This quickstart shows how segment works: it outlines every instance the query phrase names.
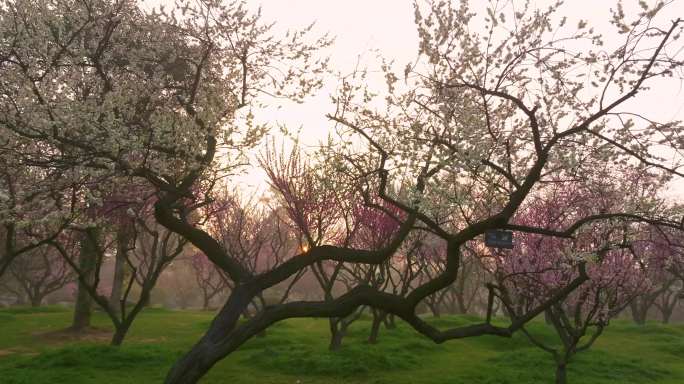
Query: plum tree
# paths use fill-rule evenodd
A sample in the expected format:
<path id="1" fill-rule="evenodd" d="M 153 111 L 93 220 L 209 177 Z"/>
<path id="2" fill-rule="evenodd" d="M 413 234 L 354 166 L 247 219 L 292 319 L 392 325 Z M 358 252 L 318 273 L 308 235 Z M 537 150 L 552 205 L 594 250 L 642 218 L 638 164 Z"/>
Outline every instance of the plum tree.
<path id="1" fill-rule="evenodd" d="M 362 72 L 343 80 L 330 117 L 341 136 L 320 151 L 321 186 L 352 191 L 370 208 L 394 217 L 399 225 L 379 249 L 361 248 L 321 239 L 258 274 L 244 267 L 242 260 L 188 214 L 207 203 L 205 194 L 195 190 L 212 171 L 230 175 L 249 160 L 245 153 L 256 145 L 267 129 L 255 122 L 254 108 L 274 96 L 300 102 L 319 87 L 328 62 L 319 53 L 331 43 L 327 37 L 311 38 L 310 27 L 278 38 L 258 12 L 250 12 L 242 2 L 180 0 L 172 10 L 144 11 L 133 0 L 5 0 L 0 7 L 0 139 L 18 137 L 34 145 L 22 154 L 47 169 L 64 168 L 85 171 L 77 175 L 92 179 L 108 173 L 146 180 L 155 190 L 154 215 L 160 225 L 193 244 L 231 279 L 234 288 L 204 336 L 169 371 L 166 383 L 196 383 L 216 363 L 275 322 L 294 317 L 346 317 L 363 305 L 397 316 L 434 342 L 484 335 L 508 337 L 586 282 L 589 276 L 581 272 L 540 303 L 513 317 L 507 327 L 491 323 L 491 305 L 484 322 L 444 330 L 434 327 L 415 313 L 418 303 L 456 281 L 464 246 L 491 229 L 505 229 L 570 240 L 589 227 L 609 223 L 620 228 L 649 224 L 681 230 L 680 218 L 667 215 L 656 207 L 636 204 L 604 212 L 593 206 L 563 228 L 548 228 L 514 223 L 515 213 L 549 184 L 586 179 L 588 171 L 616 161 L 639 171 L 682 176 L 677 122 L 644 119 L 638 105 L 625 111 L 626 103 L 658 79 L 680 73 L 682 51 L 676 44 L 684 22 L 664 20 L 668 4 L 659 3 L 651 9 L 644 1 L 634 20 L 620 6 L 611 20 L 622 40 L 616 47 L 605 47 L 601 37 L 582 20 L 575 26 L 556 16 L 559 3 L 540 11 L 497 2 L 489 4 L 483 25 L 464 1 L 458 7 L 444 0 L 416 3 L 416 22 L 420 39 L 417 62 L 397 73 L 389 62 L 382 66 L 388 89 L 377 92 L 365 85 Z M 444 271 L 404 293 L 390 293 L 362 283 L 332 300 L 293 301 L 264 306 L 247 321 L 238 320 L 258 295 L 324 261 L 382 266 L 398 252 L 412 233 L 426 231 L 446 242 Z M 394 206 L 401 214 L 395 215 L 384 206 Z M 672 160 L 658 155 L 664 151 L 672 154 Z M 585 49 L 587 41 L 599 47 Z"/>

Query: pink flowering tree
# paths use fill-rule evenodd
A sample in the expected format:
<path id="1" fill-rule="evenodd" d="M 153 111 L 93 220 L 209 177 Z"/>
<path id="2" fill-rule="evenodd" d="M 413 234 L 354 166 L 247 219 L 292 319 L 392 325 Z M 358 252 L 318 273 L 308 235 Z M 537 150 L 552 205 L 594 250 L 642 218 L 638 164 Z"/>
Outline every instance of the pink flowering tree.
<path id="1" fill-rule="evenodd" d="M 590 348 L 603 331 L 611 319 L 621 312 L 643 289 L 647 289 L 650 283 L 629 250 L 604 248 L 595 251 L 599 261 L 588 265 L 573 263 L 568 254 L 579 250 L 568 244 L 563 245 L 547 241 L 536 235 L 519 240 L 519 251 L 506 253 L 499 258 L 498 277 L 502 301 L 509 315 L 514 318 L 531 306 L 553 295 L 575 277 L 579 268 L 581 273 L 586 273 L 589 279 L 576 290 L 545 310 L 546 317 L 556 332 L 560 345 L 549 344 L 536 337 L 529 331 L 522 329 L 534 345 L 551 354 L 556 364 L 556 384 L 567 383 L 566 368 L 575 354 Z M 590 251 L 585 248 L 580 251 L 584 255 Z"/>
<path id="2" fill-rule="evenodd" d="M 560 346 L 551 345 L 522 329 L 532 343 L 552 355 L 556 364 L 556 383 L 566 383 L 566 368 L 575 354 L 590 348 L 612 319 L 629 305 L 637 296 L 652 289 L 653 284 L 645 265 L 650 264 L 649 268 L 663 268 L 664 255 L 662 245 L 643 235 L 656 231 L 670 230 L 646 224 L 604 223 L 594 225 L 571 239 L 528 233 L 515 237 L 515 250 L 501 250 L 492 252 L 486 258 L 498 283 L 489 285 L 490 297 L 500 299 L 508 315 L 514 320 L 558 292 L 579 275 L 587 278 L 576 290 L 567 293 L 543 312 L 558 336 Z M 657 189 L 650 177 L 612 168 L 612 173 L 622 175 L 616 180 L 605 180 L 605 171 L 597 170 L 592 184 L 582 185 L 572 182 L 553 185 L 527 205 L 515 219 L 516 225 L 533 226 L 550 230 L 564 226 L 591 211 L 606 212 L 631 204 L 649 206 L 658 201 L 653 195 L 651 199 L 634 199 L 638 189 Z"/>
<path id="3" fill-rule="evenodd" d="M 343 212 L 343 202 L 341 197 L 329 188 L 323 188 L 320 181 L 325 175 L 315 171 L 298 146 L 298 142 L 294 142 L 295 147 L 289 152 L 279 152 L 273 147 L 269 148 L 261 158 L 260 163 L 266 174 L 270 186 L 276 194 L 279 203 L 292 228 L 298 232 L 300 249 L 309 249 L 326 242 L 337 241 L 338 234 L 337 228 Z"/>
<path id="4" fill-rule="evenodd" d="M 344 198 L 345 194 L 332 188 L 325 188 L 320 181 L 326 177 L 323 173 L 315 171 L 295 141 L 293 149 L 288 153 L 278 153 L 273 146 L 262 157 L 260 161 L 276 199 L 275 211 L 281 211 L 282 220 L 296 236 L 299 250 L 305 251 L 325 243 L 350 243 L 349 235 L 358 231 L 357 224 L 348 214 L 352 209 L 349 199 Z M 345 269 L 344 263 L 339 261 L 333 262 L 320 261 L 311 265 L 310 270 L 322 293 L 324 300 L 334 300 L 335 290 L 341 285 L 349 288 L 357 274 Z M 345 317 L 329 317 L 330 338 L 329 351 L 339 350 L 348 327 L 362 315 L 362 308 Z"/>

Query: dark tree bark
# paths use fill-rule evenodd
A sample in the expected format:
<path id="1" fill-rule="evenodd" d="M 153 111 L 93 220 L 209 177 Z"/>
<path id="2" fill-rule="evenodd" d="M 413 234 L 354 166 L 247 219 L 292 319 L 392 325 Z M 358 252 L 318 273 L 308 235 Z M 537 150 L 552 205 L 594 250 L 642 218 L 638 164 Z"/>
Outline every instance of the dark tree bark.
<path id="1" fill-rule="evenodd" d="M 336 351 L 340 349 L 342 345 L 342 340 L 345 335 L 346 331 L 339 328 L 338 324 L 339 320 L 335 318 L 331 318 L 329 321 L 329 327 L 331 335 L 328 349 L 331 351 Z"/>
<path id="2" fill-rule="evenodd" d="M 88 228 L 82 234 L 80 246 L 79 261 L 79 268 L 83 274 L 83 281 L 79 280 L 72 324 L 70 330 L 78 332 L 82 331 L 90 327 L 91 323 L 92 305 L 93 301 L 88 291 L 87 284 L 91 284 L 95 277 L 95 265 L 97 261 L 98 247 L 97 243 L 99 236 L 99 228 Z"/>
<path id="3" fill-rule="evenodd" d="M 648 298 L 641 298 L 633 300 L 630 304 L 630 310 L 632 317 L 633 321 L 638 325 L 645 325 L 647 319 L 648 311 L 653 304 L 653 301 Z"/>
<path id="4" fill-rule="evenodd" d="M 556 380 L 556 384 L 566 384 L 567 382 L 567 370 L 565 362 L 559 362 L 557 364 L 555 376 Z"/>
<path id="5" fill-rule="evenodd" d="M 37 307 L 41 306 L 42 302 L 43 302 L 44 296 L 39 294 L 39 295 L 32 296 L 30 299 L 31 306 L 33 307 Z"/>
<path id="6" fill-rule="evenodd" d="M 669 324 L 673 311 L 674 308 L 670 308 L 672 309 L 668 309 L 661 311 L 662 317 L 662 323 L 665 324 Z"/>
<path id="7" fill-rule="evenodd" d="M 385 317 L 384 325 L 385 323 L 385 328 L 389 330 L 396 329 L 395 315 L 394 314 L 390 314 Z"/>
<path id="8" fill-rule="evenodd" d="M 677 279 L 672 279 L 667 283 L 666 287 L 654 302 L 654 306 L 658 309 L 661 315 L 661 320 L 663 324 L 668 324 L 673 313 L 684 291 L 684 290 L 675 288 L 674 284 L 677 283 Z"/>
<path id="9" fill-rule="evenodd" d="M 437 318 L 441 317 L 441 313 L 440 309 L 439 304 L 435 303 L 428 303 L 428 306 L 429 308 L 432 313 L 433 317 Z"/>
<path id="10" fill-rule="evenodd" d="M 345 317 L 333 317 L 329 318 L 329 326 L 331 334 L 330 338 L 329 347 L 329 351 L 338 351 L 342 346 L 342 340 L 347 335 L 349 327 L 353 323 L 360 318 L 364 311 L 365 307 L 361 307 L 350 315 Z"/>
<path id="11" fill-rule="evenodd" d="M 121 226 L 117 229 L 116 238 L 117 245 L 116 249 L 114 271 L 111 293 L 109 299 L 109 306 L 116 312 L 120 312 L 121 306 L 126 304 L 121 302 L 124 285 L 126 261 L 130 245 L 132 235 L 130 229 Z"/>
<path id="12" fill-rule="evenodd" d="M 232 292 L 227 302 L 213 321 L 208 331 L 190 351 L 176 362 L 165 379 L 166 384 L 196 384 L 216 362 L 236 349 L 250 337 L 262 330 L 257 327 L 247 327 L 255 322 L 254 318 L 250 319 L 247 323 L 238 329 L 237 325 L 241 315 L 245 313 L 253 298 L 244 286 L 237 286 Z M 231 335 L 228 339 L 222 338 L 226 335 Z"/>
<path id="13" fill-rule="evenodd" d="M 370 334 L 367 340 L 369 344 L 376 344 L 378 341 L 381 325 L 383 324 L 384 320 L 387 315 L 386 312 L 381 311 L 377 310 L 372 310 L 373 316 Z"/>
<path id="14" fill-rule="evenodd" d="M 110 342 L 110 345 L 119 347 L 123 342 L 129 330 L 132 323 L 131 321 L 127 321 L 115 327 L 115 331 Z"/>
<path id="15" fill-rule="evenodd" d="M 553 323 L 551 318 L 547 310 L 544 314 L 544 319 L 546 324 L 548 325 L 552 325 Z"/>

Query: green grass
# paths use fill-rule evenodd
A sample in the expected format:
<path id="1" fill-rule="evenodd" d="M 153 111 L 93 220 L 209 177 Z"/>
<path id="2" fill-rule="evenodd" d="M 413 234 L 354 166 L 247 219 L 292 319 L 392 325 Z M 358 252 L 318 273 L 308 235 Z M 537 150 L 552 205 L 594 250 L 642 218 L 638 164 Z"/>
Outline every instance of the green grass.
<path id="1" fill-rule="evenodd" d="M 215 366 L 202 383 L 280 383 L 321 384 L 325 383 L 404 384 L 519 384 L 552 382 L 554 367 L 550 355 L 530 345 L 522 335 L 507 339 L 491 336 L 451 341 L 438 346 L 399 322 L 396 330 L 382 330 L 379 344 L 371 346 L 365 342 L 371 323 L 366 319 L 353 324 L 340 352 L 327 351 L 328 337 L 326 319 L 298 319 L 280 323 L 269 329 L 266 336 L 253 338 L 237 352 Z M 57 307 L 35 309 L 23 308 L 0 310 L 0 384 L 62 383 L 160 383 L 171 364 L 201 335 L 211 321 L 211 313 L 147 309 L 135 323 L 123 348 L 107 347 L 106 333 L 87 341 L 46 336 L 69 326 L 71 311 Z M 569 382 L 592 384 L 625 383 L 684 384 L 684 325 L 665 326 L 654 323 L 639 327 L 626 322 L 615 321 L 590 351 L 578 355 L 569 365 Z M 471 317 L 445 317 L 431 320 L 441 328 L 462 325 L 478 320 Z M 554 335 L 543 323 L 535 322 L 529 328 L 541 338 L 551 341 Z M 111 328 L 104 314 L 96 313 L 93 324 L 104 331 Z"/>

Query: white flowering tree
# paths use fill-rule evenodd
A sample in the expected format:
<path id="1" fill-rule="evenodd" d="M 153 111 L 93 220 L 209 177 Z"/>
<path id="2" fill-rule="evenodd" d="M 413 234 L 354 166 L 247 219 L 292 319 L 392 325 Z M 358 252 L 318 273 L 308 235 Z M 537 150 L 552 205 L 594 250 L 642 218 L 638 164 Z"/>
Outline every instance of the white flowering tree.
<path id="1" fill-rule="evenodd" d="M 4 274 L 15 260 L 22 255 L 33 252 L 58 236 L 79 214 L 71 197 L 81 187 L 80 182 L 65 181 L 65 172 L 58 170 L 48 170 L 35 166 L 21 157 L 21 153 L 26 143 L 19 145 L 17 140 L 8 140 L 0 157 L 0 242 L 0 277 Z"/>
<path id="2" fill-rule="evenodd" d="M 322 243 L 312 245 L 265 271 L 254 273 L 192 218 L 187 210 L 204 204 L 195 187 L 211 171 L 230 171 L 246 162 L 245 152 L 256 144 L 266 129 L 256 124 L 250 109 L 266 95 L 300 101 L 318 87 L 327 62 L 319 57 L 319 50 L 331 42 L 326 38 L 310 40 L 308 28 L 277 39 L 262 18 L 239 2 L 178 0 L 172 10 L 145 12 L 133 0 L 5 0 L 0 7 L 0 127 L 3 137 L 17 137 L 35 144 L 24 156 L 40 158 L 45 168 L 67 167 L 143 178 L 156 188 L 155 217 L 160 225 L 190 241 L 233 281 L 233 290 L 206 333 L 170 370 L 166 383 L 196 383 L 212 366 L 270 325 L 292 317 L 346 317 L 363 304 L 398 317 L 435 342 L 487 334 L 507 337 L 587 280 L 582 272 L 546 300 L 517 317 L 506 327 L 489 322 L 443 330 L 430 325 L 414 313 L 419 302 L 451 284 L 457 277 L 462 246 L 490 229 L 509 229 L 571 239 L 577 230 L 597 221 L 645 222 L 679 228 L 679 223 L 652 210 L 589 213 L 565 228 L 553 229 L 511 224 L 517 209 L 549 179 L 578 178 L 596 164 L 617 161 L 680 176 L 679 158 L 669 163 L 654 155 L 653 149 L 680 147 L 676 123 L 644 121 L 638 111 L 621 112 L 621 107 L 658 77 L 667 76 L 682 69 L 676 39 L 684 23 L 664 19 L 664 7 L 646 8 L 632 21 L 619 9 L 612 20 L 624 40 L 618 48 L 583 49 L 583 42 L 601 43 L 601 38 L 582 22 L 578 27 L 553 18 L 557 5 L 543 11 L 490 4 L 484 25 L 478 25 L 466 2 L 455 8 L 449 1 L 421 2 L 415 9 L 420 40 L 418 64 L 397 75 L 387 63 L 385 73 L 390 88 L 376 99 L 373 92 L 349 79 L 343 83 L 332 118 L 343 137 L 326 152 L 329 170 L 337 171 L 336 183 L 350 185 L 370 207 L 395 216 L 400 224 L 379 250 Z M 288 302 L 266 306 L 244 323 L 239 317 L 260 293 L 323 261 L 381 265 L 391 258 L 413 231 L 429 231 L 448 243 L 444 272 L 400 295 L 361 284 L 332 300 Z M 387 212 L 377 198 L 402 211 L 400 216 Z M 391 190 L 408 191 L 397 197 Z"/>
<path id="3" fill-rule="evenodd" d="M 652 175 L 646 187 L 682 175 L 680 122 L 656 122 L 628 103 L 660 78 L 679 77 L 682 61 L 678 39 L 684 22 L 666 17 L 667 4 L 657 3 L 652 9 L 643 1 L 634 16 L 628 16 L 620 3 L 610 21 L 617 30 L 617 46 L 605 46 L 602 37 L 584 21 L 572 23 L 557 15 L 560 3 L 545 10 L 535 10 L 505 2 L 490 2 L 483 22 L 463 1 L 457 7 L 448 1 L 427 1 L 416 4 L 416 20 L 420 37 L 419 58 L 398 73 L 389 62 L 382 63 L 388 89 L 381 91 L 367 87 L 367 79 L 373 72 L 356 72 L 342 79 L 334 113 L 329 114 L 341 138 L 327 152 L 329 161 L 349 183 L 366 183 L 368 190 L 402 210 L 419 227 L 447 241 L 446 267 L 437 275 L 393 303 L 404 320 L 435 341 L 488 334 L 508 336 L 533 317 L 553 306 L 590 278 L 582 267 L 550 295 L 515 315 L 507 327 L 491 325 L 491 302 L 484 323 L 441 331 L 414 316 L 415 306 L 424 298 L 453 284 L 460 273 L 460 262 L 465 245 L 492 229 L 505 229 L 552 238 L 571 239 L 596 226 L 637 227 L 646 224 L 682 229 L 679 218 L 637 194 L 622 205 L 608 207 L 594 202 L 563 227 L 519 224 L 512 220 L 526 201 L 542 194 L 549 184 L 563 184 L 579 181 L 584 189 L 597 188 L 618 174 L 613 164 L 625 166 L 627 175 Z M 412 184 L 413 193 L 401 196 L 391 193 L 391 186 Z M 590 202 L 577 200 L 567 209 L 574 210 Z M 600 178 L 589 177 L 596 170 L 605 170 Z"/>

